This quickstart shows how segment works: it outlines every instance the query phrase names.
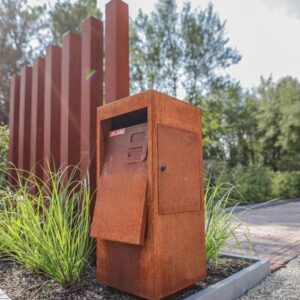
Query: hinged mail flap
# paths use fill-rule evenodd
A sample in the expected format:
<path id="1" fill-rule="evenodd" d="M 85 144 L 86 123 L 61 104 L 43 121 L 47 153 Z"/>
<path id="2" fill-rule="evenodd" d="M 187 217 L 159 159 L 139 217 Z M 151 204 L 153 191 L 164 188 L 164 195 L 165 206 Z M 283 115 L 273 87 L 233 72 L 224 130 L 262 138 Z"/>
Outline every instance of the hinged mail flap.
<path id="1" fill-rule="evenodd" d="M 125 128 L 117 131 L 111 131 L 105 139 L 104 147 L 104 162 L 98 185 L 96 205 L 93 218 L 91 235 L 97 238 L 131 244 L 142 245 L 144 241 L 146 218 L 147 178 L 147 124 L 145 123 Z"/>

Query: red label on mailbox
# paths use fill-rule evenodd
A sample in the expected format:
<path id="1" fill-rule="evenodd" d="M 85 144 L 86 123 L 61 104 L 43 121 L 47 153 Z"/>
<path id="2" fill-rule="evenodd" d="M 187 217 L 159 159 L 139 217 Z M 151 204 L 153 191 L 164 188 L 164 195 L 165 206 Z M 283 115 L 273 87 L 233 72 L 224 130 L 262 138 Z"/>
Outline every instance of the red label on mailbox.
<path id="1" fill-rule="evenodd" d="M 112 131 L 109 132 L 109 137 L 115 137 L 113 136 L 121 135 L 125 133 L 125 128 L 121 128 L 123 129 L 120 129 Z"/>

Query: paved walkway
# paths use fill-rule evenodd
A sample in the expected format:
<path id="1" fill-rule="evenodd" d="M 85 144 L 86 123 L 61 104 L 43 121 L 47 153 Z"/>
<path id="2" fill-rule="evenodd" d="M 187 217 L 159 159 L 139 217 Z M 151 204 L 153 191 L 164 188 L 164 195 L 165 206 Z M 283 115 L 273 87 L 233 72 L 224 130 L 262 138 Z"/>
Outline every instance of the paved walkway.
<path id="1" fill-rule="evenodd" d="M 241 242 L 240 246 L 245 254 L 253 256 L 258 256 L 264 258 L 269 258 L 271 261 L 271 267 L 273 271 L 278 269 L 292 259 L 300 255 L 300 199 L 296 200 L 282 200 L 267 204 L 244 209 L 239 209 L 237 213 L 238 217 L 244 221 L 248 228 L 249 234 L 246 227 L 240 227 L 237 235 Z M 232 250 L 231 246 L 226 250 L 230 252 L 240 253 L 241 249 L 235 248 L 237 249 Z M 252 251 L 249 247 L 249 243 L 247 240 L 249 236 L 252 242 Z"/>

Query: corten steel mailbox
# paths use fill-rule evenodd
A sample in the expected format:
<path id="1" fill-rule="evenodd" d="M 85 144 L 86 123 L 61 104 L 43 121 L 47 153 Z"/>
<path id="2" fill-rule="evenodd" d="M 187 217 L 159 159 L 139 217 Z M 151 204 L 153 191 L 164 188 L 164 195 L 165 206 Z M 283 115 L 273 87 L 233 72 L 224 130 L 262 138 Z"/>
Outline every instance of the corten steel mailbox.
<path id="1" fill-rule="evenodd" d="M 203 171 L 201 125 L 201 112 L 198 108 L 158 92 L 151 90 L 107 104 L 97 109 L 97 160 L 98 190 L 91 235 L 97 239 L 97 281 L 115 288 L 149 299 L 160 299 L 191 285 L 205 277 L 205 238 L 203 192 Z"/>

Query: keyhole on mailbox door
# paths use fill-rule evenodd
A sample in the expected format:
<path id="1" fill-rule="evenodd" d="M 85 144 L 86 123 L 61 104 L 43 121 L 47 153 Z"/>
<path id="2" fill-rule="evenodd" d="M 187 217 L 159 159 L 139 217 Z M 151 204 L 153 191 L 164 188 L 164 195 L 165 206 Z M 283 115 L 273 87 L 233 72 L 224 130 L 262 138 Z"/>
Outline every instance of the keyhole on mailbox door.
<path id="1" fill-rule="evenodd" d="M 165 165 L 161 165 L 160 168 L 161 173 L 162 172 L 166 170 L 167 168 L 167 166 Z"/>

